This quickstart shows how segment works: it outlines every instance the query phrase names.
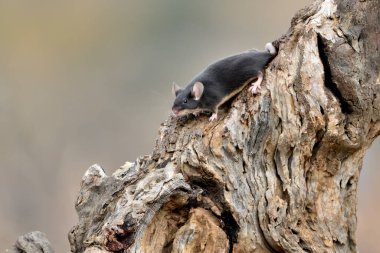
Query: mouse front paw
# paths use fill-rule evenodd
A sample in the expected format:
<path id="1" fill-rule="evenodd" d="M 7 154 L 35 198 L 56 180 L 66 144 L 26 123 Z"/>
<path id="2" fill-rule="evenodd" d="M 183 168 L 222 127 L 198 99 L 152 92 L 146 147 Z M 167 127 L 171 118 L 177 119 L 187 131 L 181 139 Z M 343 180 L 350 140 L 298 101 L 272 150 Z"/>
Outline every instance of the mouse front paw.
<path id="1" fill-rule="evenodd" d="M 211 122 L 217 119 L 217 113 L 213 113 L 209 119 L 210 123 Z"/>

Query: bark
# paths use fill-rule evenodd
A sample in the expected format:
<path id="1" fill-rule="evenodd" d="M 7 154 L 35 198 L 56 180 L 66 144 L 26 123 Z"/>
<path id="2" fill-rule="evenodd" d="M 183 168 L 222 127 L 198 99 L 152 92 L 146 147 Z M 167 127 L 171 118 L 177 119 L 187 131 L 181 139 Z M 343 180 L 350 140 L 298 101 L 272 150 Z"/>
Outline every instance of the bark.
<path id="1" fill-rule="evenodd" d="M 245 89 L 227 105 L 223 107 L 218 121 L 209 123 L 206 116 L 177 118 L 170 117 L 160 128 L 159 137 L 151 155 L 142 157 L 131 163 L 127 163 L 109 177 L 98 164 L 90 167 L 84 176 L 76 206 L 80 221 L 69 234 L 72 252 L 304 252 L 357 252 L 355 235 L 356 225 L 357 186 L 365 152 L 380 132 L 380 46 L 379 29 L 380 17 L 378 0 L 318 0 L 297 13 L 287 34 L 275 42 L 280 51 L 265 71 L 264 87 L 259 95 L 253 96 Z"/>

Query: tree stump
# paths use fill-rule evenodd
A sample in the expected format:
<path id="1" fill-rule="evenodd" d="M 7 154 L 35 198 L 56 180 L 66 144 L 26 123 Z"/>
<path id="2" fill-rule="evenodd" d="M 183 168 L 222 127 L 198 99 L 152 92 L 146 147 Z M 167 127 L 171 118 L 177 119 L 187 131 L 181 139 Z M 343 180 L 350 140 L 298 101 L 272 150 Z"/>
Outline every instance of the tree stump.
<path id="1" fill-rule="evenodd" d="M 380 4 L 378 0 L 317 0 L 296 14 L 286 35 L 274 42 L 279 52 L 266 69 L 262 92 L 254 97 L 245 89 L 227 105 L 221 108 L 219 121 L 209 122 L 206 116 L 177 118 L 169 117 L 159 130 L 159 137 L 151 155 L 142 157 L 132 163 L 128 162 L 109 177 L 98 164 L 90 167 L 84 175 L 76 207 L 80 222 L 68 234 L 72 252 L 240 252 L 357 252 L 355 235 L 356 224 L 357 186 L 365 152 L 380 132 L 380 36 Z"/>

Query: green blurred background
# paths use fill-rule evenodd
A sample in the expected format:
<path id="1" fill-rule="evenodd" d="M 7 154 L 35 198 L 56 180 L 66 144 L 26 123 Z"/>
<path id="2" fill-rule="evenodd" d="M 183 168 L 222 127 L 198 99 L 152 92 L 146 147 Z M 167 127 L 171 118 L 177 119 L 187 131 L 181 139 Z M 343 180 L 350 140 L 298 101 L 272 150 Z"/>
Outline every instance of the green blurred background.
<path id="1" fill-rule="evenodd" d="M 160 124 L 169 115 L 172 99 L 169 87 L 173 80 L 182 85 L 211 62 L 221 57 L 254 47 L 262 49 L 265 43 L 279 37 L 288 30 L 292 15 L 310 1 L 301 0 L 293 1 L 274 0 L 270 1 L 183 0 L 109 1 L 100 0 L 74 1 L 24 1 L 0 1 L 0 169 L 0 253 L 10 247 L 19 235 L 34 230 L 46 232 L 57 252 L 70 252 L 66 234 L 77 221 L 74 204 L 82 175 L 91 164 L 99 162 L 110 174 L 127 160 L 134 161 L 138 156 L 150 153 Z M 377 200 L 380 193 L 378 164 L 374 159 L 380 152 L 380 141 L 376 142 L 368 152 L 361 178 L 358 214 L 358 235 L 359 249 L 363 252 L 380 252 L 378 241 L 380 237 L 378 216 L 380 205 Z"/>

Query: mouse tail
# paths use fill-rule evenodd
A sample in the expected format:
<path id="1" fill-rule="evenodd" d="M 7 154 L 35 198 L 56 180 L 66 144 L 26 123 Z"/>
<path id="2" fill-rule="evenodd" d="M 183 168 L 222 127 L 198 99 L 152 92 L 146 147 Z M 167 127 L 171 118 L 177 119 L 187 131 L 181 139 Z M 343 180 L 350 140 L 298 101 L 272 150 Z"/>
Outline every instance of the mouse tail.
<path id="1" fill-rule="evenodd" d="M 267 42 L 269 43 L 266 43 L 265 48 L 266 51 L 273 55 L 276 55 L 277 54 L 277 50 L 273 45 L 271 42 Z"/>

